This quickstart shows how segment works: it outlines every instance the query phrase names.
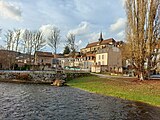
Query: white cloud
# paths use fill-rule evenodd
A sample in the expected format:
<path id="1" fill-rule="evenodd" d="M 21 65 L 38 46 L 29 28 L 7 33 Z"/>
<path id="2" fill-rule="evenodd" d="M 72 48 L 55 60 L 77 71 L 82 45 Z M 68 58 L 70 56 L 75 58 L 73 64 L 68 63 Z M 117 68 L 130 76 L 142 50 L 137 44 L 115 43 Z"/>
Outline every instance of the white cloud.
<path id="1" fill-rule="evenodd" d="M 121 0 L 123 6 L 126 4 L 124 3 L 128 0 Z"/>
<path id="2" fill-rule="evenodd" d="M 126 20 L 125 18 L 119 18 L 115 23 L 110 25 L 110 31 L 112 32 L 116 32 L 121 30 L 125 28 Z"/>
<path id="3" fill-rule="evenodd" d="M 89 34 L 88 38 L 89 36 L 89 42 L 96 42 L 99 38 L 99 33 L 94 33 L 96 32 Z"/>
<path id="4" fill-rule="evenodd" d="M 42 32 L 46 38 L 47 37 L 48 37 L 53 29 L 53 28 L 57 26 L 49 24 L 48 24 L 47 25 L 43 25 L 39 28 L 40 32 L 41 30 Z"/>
<path id="5" fill-rule="evenodd" d="M 125 4 L 127 0 L 121 0 L 122 5 L 125 6 Z"/>
<path id="6" fill-rule="evenodd" d="M 125 30 L 121 31 L 116 35 L 119 40 L 124 40 L 125 36 L 125 31 L 123 31 Z"/>
<path id="7" fill-rule="evenodd" d="M 118 38 L 117 34 L 121 31 L 122 31 L 122 29 L 112 32 L 110 30 L 110 25 L 115 22 L 119 18 L 125 18 L 125 12 L 122 5 L 124 0 L 47 0 L 47 2 L 44 0 L 0 0 L 0 20 L 1 25 L 0 25 L 3 29 L 3 31 L 5 31 L 9 29 L 26 28 L 32 30 L 42 29 L 43 33 L 46 35 L 50 33 L 50 29 L 54 26 L 58 26 L 58 28 L 60 28 L 62 44 L 65 44 L 66 38 L 68 31 L 73 32 L 76 34 L 76 43 L 80 43 L 79 40 L 83 41 L 82 42 L 79 47 L 79 48 L 85 46 L 89 42 L 94 41 L 98 41 L 100 31 L 104 31 L 106 33 L 106 37 L 102 37 L 105 39 L 110 38 L 108 37 Z M 23 21 L 19 22 L 14 21 L 21 18 L 21 16 L 23 17 Z M 62 45 L 60 45 L 59 50 L 62 49 Z M 2 19 L 4 16 L 6 18 L 10 18 L 8 19 Z M 22 14 L 20 10 L 24 10 Z M 3 36 L 2 37 L 2 39 L 6 39 Z M 19 10 L 19 14 L 15 14 L 18 12 Z M 4 15 L 4 13 L 6 14 L 8 15 Z M 109 19 L 108 17 L 107 15 L 109 15 Z M 1 44 L 2 40 L 0 40 Z M 14 10 L 10 10 L 13 9 L 14 7 Z M 20 6 L 18 7 L 15 6 Z M 49 48 L 48 46 L 47 49 Z M 2 16 L 3 13 L 3 17 Z"/>
<path id="8" fill-rule="evenodd" d="M 83 40 L 79 40 L 76 44 L 77 46 L 81 45 L 82 41 Z"/>
<path id="9" fill-rule="evenodd" d="M 69 31 L 68 34 L 71 33 L 77 35 L 83 35 L 87 33 L 89 31 L 90 25 L 88 22 L 84 21 L 82 21 L 78 26 L 78 27 Z"/>
<path id="10" fill-rule="evenodd" d="M 87 36 L 89 39 L 90 44 L 92 42 L 97 42 L 100 36 L 100 32 L 97 33 L 95 32 L 92 33 Z M 103 39 L 106 39 L 106 33 L 103 33 L 102 31 L 102 35 Z"/>
<path id="11" fill-rule="evenodd" d="M 19 21 L 21 20 L 21 13 L 22 15 L 20 8 L 14 4 L 12 3 L 11 3 L 1 0 L 0 3 L 0 16 L 5 17 L 3 18 L 8 18 Z"/>
<path id="12" fill-rule="evenodd" d="M 124 31 L 122 31 L 118 33 L 117 36 L 122 37 L 124 36 Z"/>

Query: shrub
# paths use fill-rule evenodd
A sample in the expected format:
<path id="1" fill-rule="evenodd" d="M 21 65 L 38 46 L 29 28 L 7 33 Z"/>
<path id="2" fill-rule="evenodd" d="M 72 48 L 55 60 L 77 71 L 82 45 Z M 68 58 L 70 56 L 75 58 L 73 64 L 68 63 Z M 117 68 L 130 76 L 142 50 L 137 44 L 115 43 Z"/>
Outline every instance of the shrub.
<path id="1" fill-rule="evenodd" d="M 21 73 L 17 75 L 17 79 L 24 80 L 30 80 L 31 78 L 31 76 L 27 73 Z"/>

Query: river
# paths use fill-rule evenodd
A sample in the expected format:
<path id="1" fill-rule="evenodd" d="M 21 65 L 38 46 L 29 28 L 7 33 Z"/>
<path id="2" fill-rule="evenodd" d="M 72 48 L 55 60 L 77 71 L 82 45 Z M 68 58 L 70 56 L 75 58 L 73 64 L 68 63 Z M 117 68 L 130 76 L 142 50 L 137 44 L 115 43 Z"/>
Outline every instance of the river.
<path id="1" fill-rule="evenodd" d="M 160 116 L 160 108 L 151 106 L 147 104 L 143 104 L 138 102 L 133 102 L 113 97 L 109 97 L 91 93 L 74 88 L 68 87 L 56 87 L 47 85 L 33 84 L 26 84 L 4 83 L 0 83 L 0 120 L 159 120 Z"/>

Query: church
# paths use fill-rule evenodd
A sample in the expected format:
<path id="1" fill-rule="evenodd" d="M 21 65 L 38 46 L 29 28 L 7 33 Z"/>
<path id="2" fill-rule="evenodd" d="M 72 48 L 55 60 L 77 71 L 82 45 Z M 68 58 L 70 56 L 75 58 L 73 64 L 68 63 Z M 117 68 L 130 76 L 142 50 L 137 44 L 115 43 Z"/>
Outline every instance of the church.
<path id="1" fill-rule="evenodd" d="M 117 42 L 112 38 L 106 39 L 104 40 L 102 36 L 102 33 L 100 33 L 100 37 L 97 42 L 95 42 L 87 44 L 87 46 L 86 47 L 81 49 L 80 52 L 85 54 L 86 53 L 96 53 L 97 50 L 102 49 L 108 46 L 116 46 L 117 44 Z"/>
<path id="2" fill-rule="evenodd" d="M 80 67 L 84 69 L 88 69 L 92 72 L 108 72 L 106 71 L 113 72 L 122 72 L 122 61 L 121 50 L 118 48 L 124 43 L 119 41 L 117 42 L 112 38 L 103 40 L 102 33 L 100 33 L 100 36 L 97 42 L 89 43 L 86 47 L 81 49 L 81 57 L 77 57 L 75 61 L 77 64 L 75 65 L 82 65 L 78 67 Z"/>

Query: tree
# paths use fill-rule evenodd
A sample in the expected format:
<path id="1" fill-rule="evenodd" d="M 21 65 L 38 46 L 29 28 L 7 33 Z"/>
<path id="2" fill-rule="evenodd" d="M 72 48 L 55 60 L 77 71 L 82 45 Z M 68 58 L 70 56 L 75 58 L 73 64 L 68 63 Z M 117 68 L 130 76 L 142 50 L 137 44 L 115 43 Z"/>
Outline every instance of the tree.
<path id="1" fill-rule="evenodd" d="M 8 50 L 13 50 L 14 46 L 14 44 L 13 31 L 12 30 L 8 30 L 6 34 L 5 33 L 6 40 L 5 41 L 7 49 Z"/>
<path id="2" fill-rule="evenodd" d="M 8 30 L 5 35 L 6 39 L 5 41 L 7 50 L 9 50 L 16 51 L 17 53 L 20 43 L 20 38 L 21 30 L 19 29 L 15 29 L 13 30 Z"/>
<path id="3" fill-rule="evenodd" d="M 55 55 L 57 52 L 57 47 L 60 41 L 60 30 L 58 28 L 54 27 L 53 27 L 50 34 L 48 38 L 48 44 L 53 50 Z"/>
<path id="4" fill-rule="evenodd" d="M 44 47 L 46 42 L 41 31 L 36 31 L 38 32 L 33 33 L 33 52 L 36 53 L 34 52 L 38 51 Z M 36 59 L 34 54 L 34 61 L 35 63 L 35 59 Z"/>
<path id="5" fill-rule="evenodd" d="M 14 69 L 15 68 L 14 64 L 15 66 L 16 55 L 17 50 L 18 52 L 18 47 L 20 39 L 20 30 L 13 30 L 15 31 L 11 30 L 8 30 L 5 36 L 6 38 L 6 42 L 5 40 L 7 49 L 5 59 L 6 57 L 6 64 L 8 64 L 9 68 L 10 69 Z M 14 52 L 15 50 L 16 52 Z"/>
<path id="6" fill-rule="evenodd" d="M 1 44 L 0 46 L 0 50 L 4 50 L 5 49 Z"/>
<path id="7" fill-rule="evenodd" d="M 25 44 L 24 45 L 25 48 L 23 49 L 27 49 L 24 51 L 27 51 L 25 52 L 31 55 L 33 50 L 33 35 L 32 31 L 28 30 L 26 30 L 23 35 L 23 39 Z"/>
<path id="8" fill-rule="evenodd" d="M 71 51 L 70 50 L 72 58 L 74 58 L 76 50 L 77 45 L 74 43 L 76 42 L 75 35 L 71 33 L 67 36 L 67 44 L 69 47 Z M 73 61 L 73 67 L 74 65 L 74 59 Z"/>
<path id="9" fill-rule="evenodd" d="M 70 50 L 68 46 L 65 46 L 63 53 L 64 54 L 69 54 L 70 52 Z"/>
<path id="10" fill-rule="evenodd" d="M 131 63 L 136 71 L 140 79 L 140 80 L 144 80 L 144 76 L 145 76 L 149 73 L 150 75 L 150 71 L 155 67 L 152 64 L 153 57 L 155 57 L 154 52 L 155 54 L 155 49 L 158 42 L 159 37 L 158 39 L 157 29 L 159 25 L 157 20 L 156 18 L 158 13 L 157 8 L 158 10 L 158 5 L 160 4 L 160 0 L 127 0 L 126 3 L 127 22 L 126 33 L 127 42 L 129 46 L 130 55 Z M 147 63 L 147 67 L 146 69 L 145 63 Z"/>
<path id="11" fill-rule="evenodd" d="M 76 47 L 78 46 L 74 43 L 76 42 L 75 35 L 71 33 L 67 36 L 67 43 L 70 48 L 72 54 L 74 54 L 76 51 Z"/>
<path id="12" fill-rule="evenodd" d="M 15 29 L 14 31 L 15 37 L 14 35 L 15 39 L 14 37 L 15 41 L 15 51 L 18 51 L 19 44 L 20 42 L 20 38 L 21 30 L 19 29 Z"/>
<path id="13" fill-rule="evenodd" d="M 33 48 L 34 52 L 37 51 L 38 51 L 44 47 L 46 42 L 43 36 L 42 32 L 38 31 L 34 33 L 33 36 Z"/>
<path id="14" fill-rule="evenodd" d="M 24 47 L 24 51 L 25 49 L 27 53 L 29 58 L 29 65 L 31 65 L 32 58 L 33 46 L 33 32 L 29 30 L 25 30 L 24 35 L 23 33 Z"/>
<path id="15" fill-rule="evenodd" d="M 0 49 L 4 49 L 5 48 L 1 45 L 0 44 Z M 0 28 L 0 36 L 2 32 L 2 28 Z"/>
<path id="16" fill-rule="evenodd" d="M 2 28 L 0 28 L 0 36 L 2 32 Z"/>

